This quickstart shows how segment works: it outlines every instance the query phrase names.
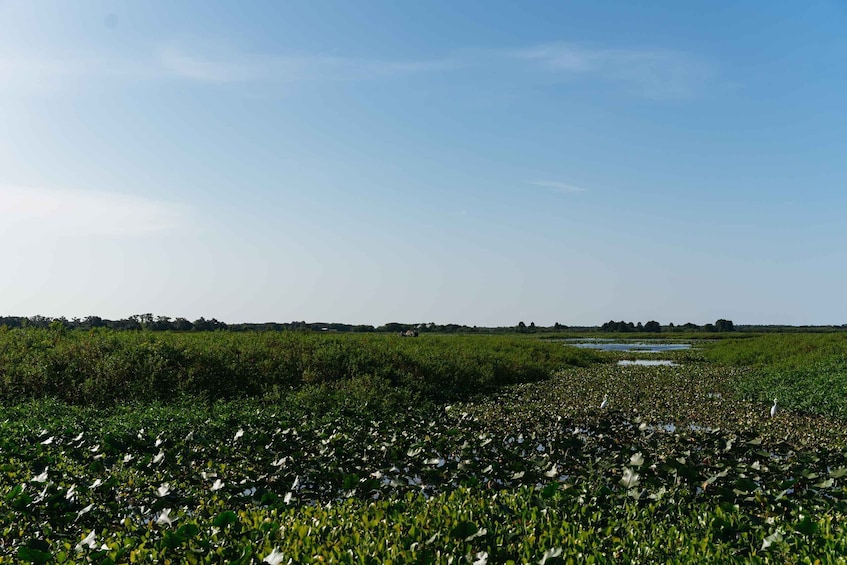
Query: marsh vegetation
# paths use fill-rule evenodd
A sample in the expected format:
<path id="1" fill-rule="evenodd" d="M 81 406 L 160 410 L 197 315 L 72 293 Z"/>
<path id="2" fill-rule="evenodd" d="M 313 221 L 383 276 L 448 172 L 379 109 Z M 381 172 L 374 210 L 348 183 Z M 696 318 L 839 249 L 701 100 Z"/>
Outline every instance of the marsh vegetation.
<path id="1" fill-rule="evenodd" d="M 738 337 L 662 353 L 674 366 L 617 365 L 618 360 L 655 359 L 654 353 L 592 351 L 530 337 L 428 336 L 409 341 L 393 336 L 335 336 L 303 334 L 171 334 L 16 330 L 0 333 L 0 370 L 4 403 L 0 411 L 0 556 L 35 563 L 126 562 L 249 563 L 393 563 L 729 562 L 839 562 L 847 552 L 847 438 L 844 431 L 847 338 L 844 334 Z M 770 417 L 772 398 L 779 398 L 778 411 Z"/>

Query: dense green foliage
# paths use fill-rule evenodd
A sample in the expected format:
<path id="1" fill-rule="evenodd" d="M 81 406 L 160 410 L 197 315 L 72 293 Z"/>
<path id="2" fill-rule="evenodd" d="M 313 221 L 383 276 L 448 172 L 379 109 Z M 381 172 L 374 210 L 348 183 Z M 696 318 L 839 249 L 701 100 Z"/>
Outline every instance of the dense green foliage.
<path id="1" fill-rule="evenodd" d="M 272 382 L 251 398 L 214 401 L 208 389 L 172 388 L 181 399 L 104 405 L 86 399 L 7 402 L 0 409 L 0 562 L 63 563 L 475 563 L 782 563 L 847 562 L 847 440 L 842 419 L 798 411 L 787 397 L 772 418 L 768 401 L 739 391 L 768 371 L 799 368 L 814 355 L 828 361 L 843 353 L 843 343 L 824 337 L 785 342 L 778 352 L 766 352 L 775 342 L 738 339 L 668 354 L 678 366 L 616 366 L 614 360 L 648 354 L 604 354 L 528 339 L 297 335 L 197 335 L 31 332 L 0 336 L 3 368 L 39 372 L 37 361 L 87 359 L 93 368 L 113 357 L 132 361 L 141 373 L 153 366 L 182 376 L 201 359 L 214 359 L 235 372 L 240 359 L 253 360 L 251 367 L 274 367 L 272 351 L 298 368 L 292 383 Z M 153 352 L 180 363 L 155 365 Z M 473 387 L 456 384 L 456 376 L 472 381 Z M 560 369 L 545 376 L 539 372 L 554 364 Z M 762 348 L 759 361 L 742 360 Z M 245 396 L 251 388 L 219 395 Z M 438 371 L 454 375 L 450 387 Z M 477 387 L 486 394 L 466 394 Z"/>
<path id="2" fill-rule="evenodd" d="M 140 562 L 257 563 L 270 555 L 281 556 L 282 563 L 340 562 L 363 563 L 446 562 L 449 557 L 475 563 L 530 562 L 615 562 L 838 561 L 847 549 L 847 460 L 843 431 L 832 422 L 799 420 L 787 411 L 768 419 L 766 405 L 736 402 L 721 395 L 734 376 L 704 367 L 618 367 L 609 365 L 569 369 L 548 381 L 525 384 L 482 398 L 425 412 L 412 407 L 386 415 L 364 405 L 314 418 L 296 393 L 288 403 L 267 405 L 255 400 L 235 403 L 130 406 L 101 409 L 40 401 L 0 410 L 0 553 L 31 562 Z M 690 424 L 694 421 L 725 421 L 723 428 Z M 607 407 L 598 409 L 602 394 L 610 395 Z M 686 382 L 690 389 L 674 397 Z"/>
<path id="3" fill-rule="evenodd" d="M 0 401 L 15 402 L 28 398 L 56 398 L 70 403 L 105 405 L 130 402 L 170 401 L 182 397 L 218 399 L 280 395 L 304 385 L 338 385 L 357 379 L 405 390 L 428 400 L 448 400 L 485 392 L 499 386 L 547 378 L 555 370 L 567 365 L 583 365 L 598 357 L 594 354 L 525 338 L 485 336 L 428 336 L 414 340 L 379 334 L 249 333 L 220 332 L 196 333 L 93 331 L 68 331 L 58 328 L 50 330 L 36 329 L 0 330 Z"/>
<path id="4" fill-rule="evenodd" d="M 847 333 L 818 333 L 814 334 L 780 334 L 760 335 L 738 340 L 725 340 L 710 344 L 705 348 L 704 355 L 712 363 L 727 366 L 750 368 L 744 378 L 737 381 L 736 390 L 745 397 L 764 402 L 777 398 L 779 403 L 790 407 L 794 410 L 818 414 L 829 414 L 847 418 Z"/>

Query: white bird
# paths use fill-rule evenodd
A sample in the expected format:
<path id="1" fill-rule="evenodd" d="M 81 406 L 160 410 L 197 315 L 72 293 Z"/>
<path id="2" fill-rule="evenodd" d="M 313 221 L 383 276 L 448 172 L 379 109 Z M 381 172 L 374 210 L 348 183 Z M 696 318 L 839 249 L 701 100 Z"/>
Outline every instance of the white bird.
<path id="1" fill-rule="evenodd" d="M 777 399 L 774 399 L 774 403 L 770 410 L 770 416 L 772 419 L 775 415 L 777 407 Z"/>
<path id="2" fill-rule="evenodd" d="M 602 402 L 601 403 L 600 408 L 601 410 L 604 409 L 607 404 L 608 400 L 608 394 L 605 394 Z"/>

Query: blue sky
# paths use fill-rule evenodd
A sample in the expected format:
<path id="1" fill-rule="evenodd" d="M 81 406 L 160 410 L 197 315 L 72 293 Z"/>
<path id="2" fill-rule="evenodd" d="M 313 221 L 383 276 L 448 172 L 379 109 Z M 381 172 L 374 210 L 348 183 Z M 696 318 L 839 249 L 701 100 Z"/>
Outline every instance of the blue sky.
<path id="1" fill-rule="evenodd" d="M 381 324 L 389 321 L 511 325 L 518 323 L 590 325 L 616 320 L 707 323 L 725 317 L 738 323 L 847 324 L 847 33 L 847 5 L 841 2 L 652 2 L 316 2 L 0 2 L 0 281 L 0 314 L 121 318 L 142 312 L 234 322 L 299 320 Z"/>

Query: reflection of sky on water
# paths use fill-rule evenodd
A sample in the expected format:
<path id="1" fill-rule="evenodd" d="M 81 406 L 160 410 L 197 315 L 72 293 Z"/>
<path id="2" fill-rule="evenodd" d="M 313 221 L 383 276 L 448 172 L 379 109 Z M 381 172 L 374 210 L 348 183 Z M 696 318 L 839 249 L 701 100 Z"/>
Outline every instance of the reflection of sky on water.
<path id="1" fill-rule="evenodd" d="M 652 366 L 675 366 L 676 364 L 669 360 L 621 360 L 616 363 L 621 366 L 629 365 Z"/>
<path id="2" fill-rule="evenodd" d="M 579 343 L 573 343 L 574 347 L 607 351 L 634 352 L 656 352 L 673 351 L 690 349 L 691 344 L 685 343 L 645 343 L 603 342 L 583 342 Z"/>

